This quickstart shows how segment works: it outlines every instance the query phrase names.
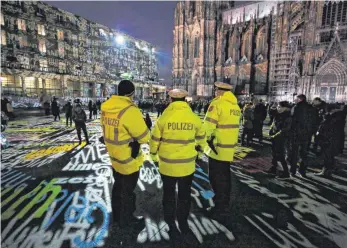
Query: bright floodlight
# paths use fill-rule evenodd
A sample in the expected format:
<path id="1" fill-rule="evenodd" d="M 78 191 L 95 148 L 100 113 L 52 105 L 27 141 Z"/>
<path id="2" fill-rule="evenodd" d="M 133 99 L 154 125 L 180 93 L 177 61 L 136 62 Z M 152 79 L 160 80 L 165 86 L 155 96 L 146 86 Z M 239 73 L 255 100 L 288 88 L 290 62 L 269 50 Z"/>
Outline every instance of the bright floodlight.
<path id="1" fill-rule="evenodd" d="M 155 48 L 152 48 L 152 53 L 155 53 Z"/>
<path id="2" fill-rule="evenodd" d="M 118 35 L 116 38 L 116 42 L 119 44 L 123 44 L 124 42 L 124 37 L 122 35 Z"/>

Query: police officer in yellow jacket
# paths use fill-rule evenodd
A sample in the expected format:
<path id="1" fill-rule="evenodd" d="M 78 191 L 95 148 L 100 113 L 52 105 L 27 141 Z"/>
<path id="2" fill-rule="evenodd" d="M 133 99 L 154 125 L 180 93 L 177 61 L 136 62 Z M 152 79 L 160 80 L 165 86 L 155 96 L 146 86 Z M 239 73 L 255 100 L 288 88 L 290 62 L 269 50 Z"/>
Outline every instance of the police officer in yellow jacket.
<path id="1" fill-rule="evenodd" d="M 216 98 L 211 103 L 206 114 L 203 125 L 206 132 L 207 143 L 209 147 L 205 150 L 206 154 L 209 158 L 209 177 L 211 185 L 215 193 L 214 201 L 215 207 L 212 212 L 220 214 L 225 213 L 229 205 L 231 189 L 231 182 L 230 165 L 233 160 L 235 148 L 238 142 L 239 124 L 241 113 L 240 109 L 237 103 L 237 99 L 231 91 L 231 85 L 220 82 L 215 82 L 215 90 Z"/>
<path id="2" fill-rule="evenodd" d="M 158 120 L 152 132 L 150 143 L 150 152 L 154 161 L 157 155 L 159 160 L 159 169 L 163 183 L 163 198 L 164 218 L 170 229 L 169 233 L 172 239 L 176 239 L 180 235 L 175 224 L 176 215 L 180 230 L 184 238 L 191 234 L 187 223 L 191 202 L 191 188 L 193 177 L 195 170 L 195 162 L 197 155 L 196 145 L 204 149 L 206 145 L 205 138 L 205 132 L 202 127 L 202 123 L 199 117 L 193 113 L 189 105 L 185 102 L 185 98 L 188 94 L 185 90 L 175 89 L 168 92 L 171 99 L 171 103 Z M 176 183 L 178 184 L 178 195 L 177 212 L 176 209 L 176 199 L 175 195 Z"/>
<path id="3" fill-rule="evenodd" d="M 122 226 L 130 224 L 137 224 L 144 221 L 133 216 L 135 209 L 136 197 L 134 192 L 139 175 L 139 169 L 143 162 L 143 156 L 140 149 L 140 144 L 147 143 L 150 137 L 149 131 L 142 117 L 140 110 L 133 104 L 132 100 L 135 90 L 134 84 L 128 80 L 122 80 L 118 86 L 118 96 L 114 95 L 101 106 L 101 124 L 103 129 L 104 139 L 112 164 L 114 171 L 114 178 L 115 182 L 113 187 L 112 198 L 113 219 Z"/>

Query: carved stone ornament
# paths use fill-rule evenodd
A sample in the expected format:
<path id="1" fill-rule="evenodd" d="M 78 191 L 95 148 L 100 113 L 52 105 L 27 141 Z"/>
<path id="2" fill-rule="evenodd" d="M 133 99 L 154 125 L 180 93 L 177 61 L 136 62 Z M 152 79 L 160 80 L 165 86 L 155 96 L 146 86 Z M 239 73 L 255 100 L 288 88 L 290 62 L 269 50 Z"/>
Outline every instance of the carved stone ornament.
<path id="1" fill-rule="evenodd" d="M 259 62 L 263 60 L 264 60 L 263 55 L 261 54 L 259 54 L 256 59 L 257 62 Z"/>
<path id="2" fill-rule="evenodd" d="M 247 57 L 245 55 L 241 58 L 240 62 L 243 63 L 247 63 L 248 61 Z"/>
<path id="3" fill-rule="evenodd" d="M 230 57 L 226 60 L 225 65 L 229 65 L 232 64 L 233 60 L 232 61 L 232 57 Z"/>

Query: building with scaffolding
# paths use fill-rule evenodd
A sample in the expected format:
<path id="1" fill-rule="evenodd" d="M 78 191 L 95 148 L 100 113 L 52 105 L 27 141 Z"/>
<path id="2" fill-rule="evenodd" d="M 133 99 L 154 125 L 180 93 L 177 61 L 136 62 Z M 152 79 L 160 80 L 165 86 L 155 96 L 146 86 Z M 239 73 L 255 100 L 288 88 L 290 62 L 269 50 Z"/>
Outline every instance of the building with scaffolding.
<path id="1" fill-rule="evenodd" d="M 155 49 L 153 45 L 145 41 L 136 39 L 126 34 L 41 2 L 35 1 L 2 1 L 1 5 L 1 89 L 2 95 L 22 96 L 36 97 L 45 92 L 50 95 L 69 97 L 82 97 L 91 98 L 106 97 L 114 93 L 120 80 L 125 79 L 131 79 L 136 85 L 136 98 L 141 98 L 154 96 L 165 97 L 165 85 L 159 82 Z"/>
<path id="2" fill-rule="evenodd" d="M 175 20 L 173 58 L 173 86 L 187 89 L 191 95 L 198 97 L 204 97 L 213 95 L 213 82 L 220 81 L 231 83 L 235 94 L 241 98 L 253 95 L 273 100 L 287 100 L 292 101 L 296 94 L 306 94 L 309 99 L 320 97 L 327 101 L 347 101 L 347 1 L 287 1 L 255 2 L 239 7 L 235 7 L 233 2 L 217 1 L 209 2 L 195 1 L 187 1 L 176 4 Z"/>

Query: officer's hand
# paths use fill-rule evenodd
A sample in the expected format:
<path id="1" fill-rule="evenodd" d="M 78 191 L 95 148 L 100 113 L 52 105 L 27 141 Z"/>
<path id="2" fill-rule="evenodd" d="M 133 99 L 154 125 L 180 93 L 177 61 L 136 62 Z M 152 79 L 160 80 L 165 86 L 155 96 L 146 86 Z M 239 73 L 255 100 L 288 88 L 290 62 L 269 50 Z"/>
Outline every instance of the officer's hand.
<path id="1" fill-rule="evenodd" d="M 131 157 L 135 159 L 136 159 L 139 154 L 140 150 L 140 145 L 137 140 L 130 142 L 129 145 L 131 148 Z"/>
<path id="2" fill-rule="evenodd" d="M 200 145 L 196 145 L 195 148 L 196 151 L 198 152 L 202 152 L 202 149 Z"/>
<path id="3" fill-rule="evenodd" d="M 151 152 L 150 156 L 153 162 L 158 162 L 159 161 L 158 156 L 157 154 L 152 154 Z"/>
<path id="4" fill-rule="evenodd" d="M 104 137 L 102 135 L 99 139 L 99 143 L 100 142 L 103 144 L 105 144 Z"/>

